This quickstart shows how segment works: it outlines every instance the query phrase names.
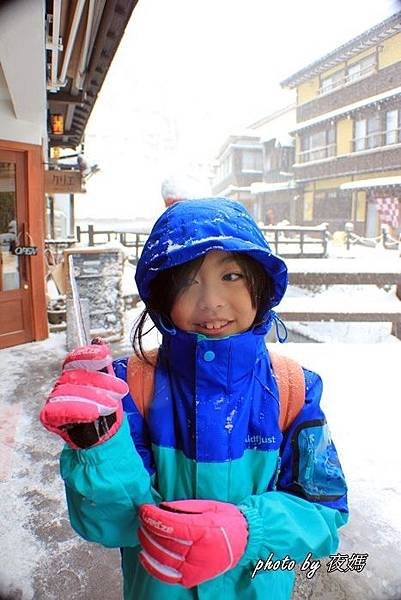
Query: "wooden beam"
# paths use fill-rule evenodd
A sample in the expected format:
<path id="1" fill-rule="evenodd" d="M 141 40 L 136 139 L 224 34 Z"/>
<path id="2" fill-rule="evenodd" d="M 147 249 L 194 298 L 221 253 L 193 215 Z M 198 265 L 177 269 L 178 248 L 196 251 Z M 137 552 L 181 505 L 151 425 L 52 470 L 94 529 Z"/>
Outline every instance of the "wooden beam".
<path id="1" fill-rule="evenodd" d="M 76 105 L 84 103 L 85 97 L 84 92 L 77 95 L 73 95 L 65 92 L 60 92 L 56 94 L 48 93 L 47 98 L 50 104 L 55 103 L 71 104 Z"/>

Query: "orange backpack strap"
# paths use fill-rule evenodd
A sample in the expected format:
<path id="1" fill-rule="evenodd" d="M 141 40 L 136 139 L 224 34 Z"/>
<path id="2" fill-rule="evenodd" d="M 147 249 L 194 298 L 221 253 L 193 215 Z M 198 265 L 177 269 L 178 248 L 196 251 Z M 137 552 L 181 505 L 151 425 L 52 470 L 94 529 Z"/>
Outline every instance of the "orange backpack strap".
<path id="1" fill-rule="evenodd" d="M 270 356 L 275 377 L 278 385 L 280 404 L 280 415 L 279 422 L 281 431 L 285 431 L 291 424 L 297 416 L 304 405 L 305 399 L 305 382 L 302 367 L 295 361 L 287 357 L 270 352 Z"/>
<path id="2" fill-rule="evenodd" d="M 158 347 L 145 354 L 152 364 L 146 362 L 134 354 L 129 358 L 127 368 L 127 383 L 134 402 L 142 416 L 146 419 L 150 404 L 153 397 L 154 385 L 154 372 L 157 360 L 158 352 Z"/>

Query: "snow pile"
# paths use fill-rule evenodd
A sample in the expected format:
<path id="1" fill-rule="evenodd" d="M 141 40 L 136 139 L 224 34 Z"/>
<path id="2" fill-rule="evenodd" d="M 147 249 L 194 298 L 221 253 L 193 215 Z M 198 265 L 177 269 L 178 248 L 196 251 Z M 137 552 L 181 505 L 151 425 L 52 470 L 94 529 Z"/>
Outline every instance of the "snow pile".
<path id="1" fill-rule="evenodd" d="M 32 410 L 33 403 L 43 402 L 51 387 L 52 372 L 41 373 L 41 355 L 44 364 L 51 358 L 57 371 L 65 354 L 65 336 L 57 333 L 44 342 L 27 344 L 0 351 L 3 372 L 8 374 L 0 379 L 0 413 L 19 404 L 22 409 L 20 416 L 16 411 L 16 436 L 9 447 L 10 473 L 0 481 L 0 597 L 10 591 L 22 594 L 21 598 L 34 598 L 32 583 L 37 564 L 44 563 L 49 549 L 35 533 L 54 519 L 59 520 L 65 509 L 63 491 L 57 476 L 49 476 L 52 464 L 57 460 L 62 444 L 55 436 L 49 436 L 40 426 L 37 420 L 38 409 Z M 40 514 L 40 508 L 46 504 L 54 509 L 53 514 Z M 42 446 L 46 447 L 46 460 L 38 460 Z M 17 385 L 24 382 L 29 373 L 29 385 Z M 6 437 L 0 442 L 8 445 L 7 432 L 4 432 Z"/>

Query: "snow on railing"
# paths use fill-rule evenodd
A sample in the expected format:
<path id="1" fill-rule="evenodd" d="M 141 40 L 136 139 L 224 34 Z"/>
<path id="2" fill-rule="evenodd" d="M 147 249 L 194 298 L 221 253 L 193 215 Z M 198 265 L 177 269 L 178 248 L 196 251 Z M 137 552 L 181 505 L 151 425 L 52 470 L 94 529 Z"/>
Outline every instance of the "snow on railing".
<path id="1" fill-rule="evenodd" d="M 349 250 L 351 245 L 359 244 L 364 246 L 371 247 L 375 247 L 381 244 L 386 249 L 401 249 L 401 235 L 399 240 L 397 240 L 390 235 L 387 225 L 382 225 L 382 229 L 380 235 L 376 237 L 366 237 L 360 236 L 353 232 L 351 228 L 346 228 L 346 237 L 345 241 L 347 250 Z"/>

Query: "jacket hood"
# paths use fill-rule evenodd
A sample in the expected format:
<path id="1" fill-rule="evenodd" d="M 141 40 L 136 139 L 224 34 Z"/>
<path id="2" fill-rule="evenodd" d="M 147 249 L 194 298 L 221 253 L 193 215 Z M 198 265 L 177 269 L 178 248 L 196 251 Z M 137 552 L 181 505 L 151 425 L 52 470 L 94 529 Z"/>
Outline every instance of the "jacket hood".
<path id="1" fill-rule="evenodd" d="M 223 198 L 204 198 L 206 199 L 181 201 L 174 204 L 163 213 L 156 222 L 145 245 L 137 266 L 135 278 L 140 296 L 146 305 L 150 295 L 150 284 L 160 271 L 191 261 L 211 250 L 221 250 L 229 252 L 244 252 L 259 262 L 273 282 L 273 295 L 270 307 L 266 306 L 265 317 L 267 317 L 269 308 L 276 306 L 284 295 L 287 285 L 287 268 L 283 260 L 273 254 L 266 240 L 254 221 L 242 204 L 234 200 Z"/>

